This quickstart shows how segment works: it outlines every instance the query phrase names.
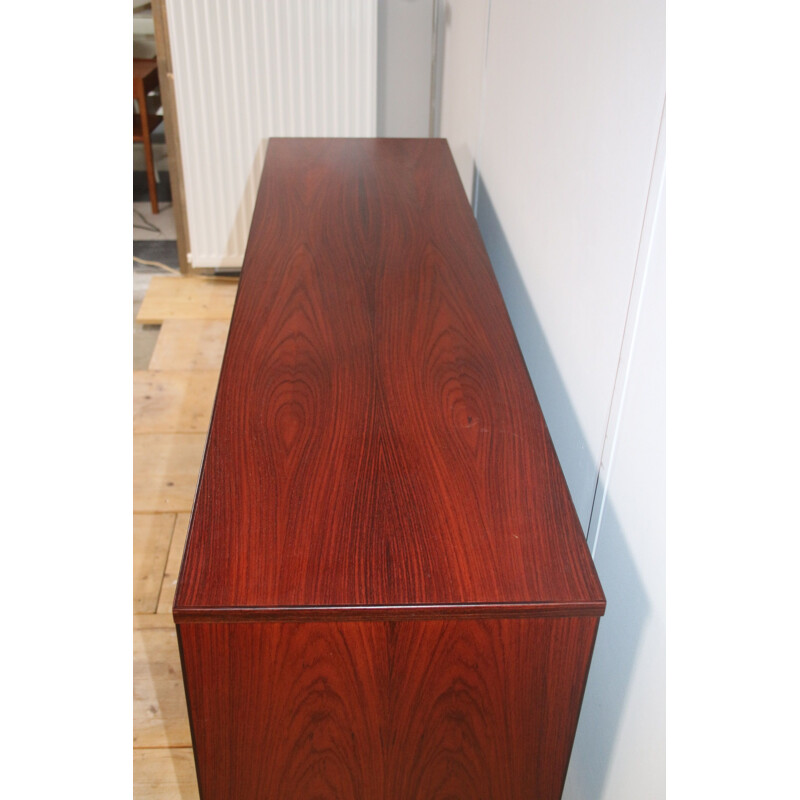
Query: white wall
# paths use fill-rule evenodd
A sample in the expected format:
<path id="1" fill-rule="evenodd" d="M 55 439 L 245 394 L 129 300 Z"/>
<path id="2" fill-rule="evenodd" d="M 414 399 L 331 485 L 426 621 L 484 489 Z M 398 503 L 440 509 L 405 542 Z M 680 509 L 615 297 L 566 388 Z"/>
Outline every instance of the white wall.
<path id="1" fill-rule="evenodd" d="M 425 137 L 429 136 L 432 41 L 433 0 L 378 0 L 378 50 L 377 135 L 391 137 Z"/>
<path id="2" fill-rule="evenodd" d="M 481 180 L 476 201 L 478 220 L 488 244 L 501 256 L 495 267 L 582 523 L 588 526 L 597 466 L 604 439 L 665 88 L 664 9 L 659 0 L 570 0 L 498 0 L 491 5 L 479 163 Z"/>
<path id="3" fill-rule="evenodd" d="M 446 0 L 440 4 L 438 59 L 440 94 L 436 134 L 447 138 L 464 187 L 471 202 L 473 198 L 474 166 L 478 148 L 484 63 L 489 6 L 489 0 Z"/>
<path id="4" fill-rule="evenodd" d="M 651 282 L 641 279 L 647 260 L 639 256 L 640 244 L 664 226 L 652 213 L 643 229 L 665 92 L 665 9 L 657 0 L 490 0 L 485 47 L 478 46 L 476 3 L 441 2 L 452 14 L 445 36 L 440 127 L 455 153 L 468 142 L 478 167 L 473 206 L 580 518 L 595 547 L 596 563 L 610 603 L 601 627 L 564 796 L 570 800 L 624 800 L 664 796 L 664 565 L 663 330 L 663 240 L 656 238 Z M 633 340 L 631 313 L 643 298 L 639 339 Z M 478 100 L 478 113 L 446 113 L 464 106 L 468 97 Z M 609 491 L 602 520 L 597 517 L 605 488 Z M 660 185 L 657 180 L 649 201 L 654 209 Z"/>
<path id="5" fill-rule="evenodd" d="M 608 499 L 597 532 L 595 562 L 607 596 L 608 610 L 601 624 L 565 790 L 564 798 L 657 798 L 665 795 L 665 548 L 666 530 L 665 489 L 665 375 L 666 369 L 665 326 L 665 204 L 662 199 L 653 232 L 653 249 L 643 293 L 640 321 L 630 355 L 630 368 L 613 461 L 608 472 Z"/>

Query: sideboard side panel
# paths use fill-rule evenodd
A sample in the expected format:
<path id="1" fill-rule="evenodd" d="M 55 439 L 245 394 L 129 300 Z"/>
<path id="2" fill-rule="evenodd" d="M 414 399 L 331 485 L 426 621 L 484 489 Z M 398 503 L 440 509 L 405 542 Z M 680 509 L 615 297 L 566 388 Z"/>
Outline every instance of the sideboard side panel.
<path id="1" fill-rule="evenodd" d="M 180 625 L 184 668 L 202 800 L 300 800 L 323 797 L 359 800 L 400 800 L 448 798 L 507 800 L 558 800 L 562 789 L 598 622 L 597 617 L 488 620 L 438 620 L 397 622 L 199 623 Z"/>

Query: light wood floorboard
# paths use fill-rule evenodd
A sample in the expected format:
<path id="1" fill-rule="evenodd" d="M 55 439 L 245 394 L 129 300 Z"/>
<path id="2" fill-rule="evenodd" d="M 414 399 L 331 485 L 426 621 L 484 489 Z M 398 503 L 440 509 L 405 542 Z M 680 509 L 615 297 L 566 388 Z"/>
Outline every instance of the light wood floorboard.
<path id="1" fill-rule="evenodd" d="M 175 521 L 175 514 L 135 514 L 133 521 L 133 609 L 135 614 L 150 613 L 156 612 L 163 583 L 163 576 L 166 568 Z"/>
<path id="2" fill-rule="evenodd" d="M 141 324 L 157 324 L 166 320 L 187 319 L 230 320 L 238 284 L 237 279 L 165 276 L 155 276 L 152 281 L 135 320 Z"/>
<path id="3" fill-rule="evenodd" d="M 134 371 L 133 376 L 134 407 L 133 426 L 134 433 L 167 433 L 171 432 L 190 433 L 194 432 L 207 433 L 218 380 L 218 371 Z"/>
<path id="4" fill-rule="evenodd" d="M 154 749 L 135 749 L 133 755 L 133 772 L 134 796 L 140 800 L 199 800 L 192 748 L 156 748 Z"/>
<path id="5" fill-rule="evenodd" d="M 177 580 L 187 536 L 190 517 L 190 513 L 180 513 L 177 517 L 161 586 L 157 610 L 159 614 L 171 614 Z"/>
<path id="6" fill-rule="evenodd" d="M 191 434 L 178 433 L 174 434 L 135 434 L 133 438 L 134 473 L 133 502 L 133 512 L 178 512 L 191 510 L 206 440 L 205 433 Z"/>
<path id="7" fill-rule="evenodd" d="M 166 320 L 162 326 L 149 365 L 150 370 L 174 371 L 179 370 L 208 370 L 219 371 L 222 361 L 230 322 L 223 320 Z"/>
<path id="8" fill-rule="evenodd" d="M 171 615 L 167 614 L 134 615 L 133 712 L 134 723 L 133 742 L 134 748 L 147 747 L 191 747 L 191 739 L 182 678 L 176 631 Z"/>
<path id="9" fill-rule="evenodd" d="M 195 800 L 199 797 L 175 630 L 171 610 L 225 343 L 236 284 L 231 282 L 154 277 L 143 301 L 139 319 L 145 322 L 163 322 L 148 369 L 134 372 L 134 576 L 133 795 L 136 800 Z"/>

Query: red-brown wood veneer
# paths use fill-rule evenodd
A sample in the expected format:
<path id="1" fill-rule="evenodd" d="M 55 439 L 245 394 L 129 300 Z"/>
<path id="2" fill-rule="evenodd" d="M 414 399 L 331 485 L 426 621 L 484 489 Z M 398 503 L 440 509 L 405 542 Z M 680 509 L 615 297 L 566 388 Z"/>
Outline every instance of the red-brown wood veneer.
<path id="1" fill-rule="evenodd" d="M 443 798 L 560 798 L 596 630 L 606 602 L 495 278 L 445 140 L 272 139 L 268 147 L 174 604 L 203 800 L 266 798 L 358 798 L 384 800 Z"/>

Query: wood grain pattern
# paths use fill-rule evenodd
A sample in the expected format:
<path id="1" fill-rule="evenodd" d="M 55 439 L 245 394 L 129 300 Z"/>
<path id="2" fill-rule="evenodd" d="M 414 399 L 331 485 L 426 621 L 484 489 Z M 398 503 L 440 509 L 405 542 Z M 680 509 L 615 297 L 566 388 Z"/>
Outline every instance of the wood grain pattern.
<path id="1" fill-rule="evenodd" d="M 471 800 L 556 800 L 561 794 L 598 619 L 581 617 L 572 619 L 468 620 L 389 623 L 220 623 L 179 625 L 187 688 L 192 710 L 201 790 L 206 800 L 309 800 L 316 798 L 376 800 Z"/>
<path id="2" fill-rule="evenodd" d="M 141 324 L 156 324 L 168 319 L 203 319 L 230 320 L 238 283 L 238 279 L 224 278 L 154 276 L 137 315 L 136 321 Z"/>
<path id="3" fill-rule="evenodd" d="M 210 370 L 218 372 L 222 363 L 230 322 L 222 320 L 166 320 L 162 325 L 149 365 L 150 371 L 199 370 Z"/>
<path id="4" fill-rule="evenodd" d="M 218 619 L 322 618 L 326 613 L 397 619 L 439 615 L 602 614 L 605 602 L 586 543 L 498 287 L 449 150 L 444 140 L 274 140 L 270 142 L 253 219 L 209 436 L 209 441 L 174 607 L 175 620 Z"/>
<path id="5" fill-rule="evenodd" d="M 133 433 L 169 433 L 173 432 L 194 433 L 207 433 L 218 379 L 218 372 L 213 370 L 157 371 L 146 370 L 133 372 Z"/>
<path id="6" fill-rule="evenodd" d="M 187 214 L 181 145 L 174 82 L 168 18 L 166 7 L 166 0 L 152 0 L 152 14 L 159 75 L 163 76 L 163 81 L 160 86 L 166 139 L 171 192 L 180 270 L 185 275 L 192 271 L 187 256 L 191 251 Z"/>

